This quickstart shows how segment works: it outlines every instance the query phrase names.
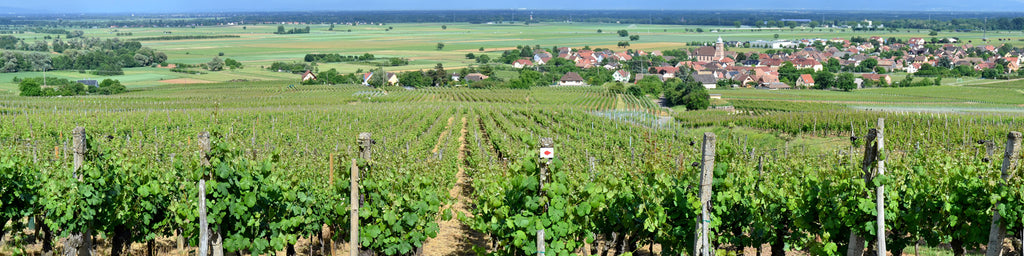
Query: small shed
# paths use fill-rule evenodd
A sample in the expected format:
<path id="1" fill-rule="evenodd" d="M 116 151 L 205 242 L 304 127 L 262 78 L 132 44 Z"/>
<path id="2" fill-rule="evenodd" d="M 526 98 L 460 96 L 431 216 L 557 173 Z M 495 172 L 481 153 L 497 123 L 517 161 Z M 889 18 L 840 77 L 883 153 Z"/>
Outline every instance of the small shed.
<path id="1" fill-rule="evenodd" d="M 93 87 L 98 87 L 98 81 L 93 79 L 83 79 L 81 80 L 77 80 L 78 83 L 82 83 L 82 84 Z"/>

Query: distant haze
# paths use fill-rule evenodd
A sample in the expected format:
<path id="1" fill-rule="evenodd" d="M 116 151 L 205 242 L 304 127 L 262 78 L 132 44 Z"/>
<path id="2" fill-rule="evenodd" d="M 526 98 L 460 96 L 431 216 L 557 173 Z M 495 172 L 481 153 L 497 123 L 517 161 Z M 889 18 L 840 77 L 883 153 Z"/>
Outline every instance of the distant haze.
<path id="1" fill-rule="evenodd" d="M 667 1 L 637 0 L 633 1 L 609 0 L 576 1 L 554 0 L 485 1 L 469 0 L 446 1 L 404 0 L 335 1 L 315 0 L 272 1 L 266 0 L 166 0 L 147 1 L 129 0 L 37 0 L 35 1 L 6 1 L 0 4 L 0 14 L 57 13 L 143 13 L 269 11 L 339 11 L 362 10 L 463 10 L 523 8 L 528 9 L 559 10 L 613 10 L 617 9 L 640 10 L 867 10 L 890 11 L 974 11 L 1024 12 L 1024 0 L 985 0 L 977 1 L 955 0 L 895 0 L 828 1 L 814 0 L 768 1 L 758 0 L 716 1 Z"/>

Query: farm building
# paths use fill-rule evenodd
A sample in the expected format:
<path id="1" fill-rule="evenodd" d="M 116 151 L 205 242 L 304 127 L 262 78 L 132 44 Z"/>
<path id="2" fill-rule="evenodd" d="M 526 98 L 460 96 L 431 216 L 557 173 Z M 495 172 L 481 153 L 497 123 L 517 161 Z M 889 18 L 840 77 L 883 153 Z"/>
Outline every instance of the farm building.
<path id="1" fill-rule="evenodd" d="M 306 81 L 311 79 L 313 80 L 317 79 L 315 73 L 314 75 L 311 71 L 307 70 L 306 72 L 301 75 L 301 81 L 305 82 Z"/>
<path id="2" fill-rule="evenodd" d="M 706 89 L 715 89 L 717 86 L 717 77 L 714 75 L 702 75 L 698 74 L 693 76 L 694 80 L 701 83 Z"/>
<path id="3" fill-rule="evenodd" d="M 76 82 L 80 83 L 85 84 L 83 85 L 94 87 L 98 87 L 98 83 L 97 80 L 91 79 L 82 79 L 84 80 L 79 80 Z"/>
<path id="4" fill-rule="evenodd" d="M 480 73 L 471 73 L 466 75 L 465 80 L 469 82 L 474 82 L 484 80 L 489 78 L 489 76 L 484 75 Z"/>
<path id="5" fill-rule="evenodd" d="M 561 86 L 586 86 L 584 80 L 578 73 L 574 72 L 568 72 L 559 80 L 558 85 Z"/>
<path id="6" fill-rule="evenodd" d="M 812 87 L 816 84 L 815 83 L 812 76 L 809 74 L 801 74 L 799 78 L 797 79 L 796 84 L 797 87 Z"/>

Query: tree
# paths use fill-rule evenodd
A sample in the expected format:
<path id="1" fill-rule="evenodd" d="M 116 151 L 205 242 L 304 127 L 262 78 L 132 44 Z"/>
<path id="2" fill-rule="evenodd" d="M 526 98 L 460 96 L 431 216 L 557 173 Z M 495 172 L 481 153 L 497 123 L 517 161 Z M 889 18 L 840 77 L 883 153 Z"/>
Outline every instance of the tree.
<path id="1" fill-rule="evenodd" d="M 626 30 L 618 30 L 617 32 L 620 37 L 627 37 L 629 36 L 629 32 Z"/>
<path id="2" fill-rule="evenodd" d="M 445 45 L 444 44 L 439 42 L 436 46 L 437 50 L 441 50 L 443 49 Z"/>
<path id="3" fill-rule="evenodd" d="M 400 75 L 400 80 L 404 85 L 418 88 L 423 87 L 429 86 L 431 83 L 430 78 L 424 75 L 422 71 L 414 71 L 410 72 L 405 72 Z"/>
<path id="4" fill-rule="evenodd" d="M 477 62 L 482 64 L 486 64 L 490 62 L 490 57 L 486 54 L 482 54 L 478 56 L 477 56 L 476 60 Z"/>
<path id="5" fill-rule="evenodd" d="M 687 94 L 683 98 L 683 105 L 689 110 L 700 110 L 707 109 L 710 105 L 710 97 L 708 92 L 701 85 L 699 90 L 693 91 Z"/>
<path id="6" fill-rule="evenodd" d="M 282 34 L 286 33 L 285 29 L 283 25 L 279 25 L 277 29 L 276 35 L 277 34 Z"/>
<path id="7" fill-rule="evenodd" d="M 808 25 L 809 27 L 813 29 L 814 28 L 819 26 L 820 24 L 819 22 L 815 21 L 811 21 Z"/>
<path id="8" fill-rule="evenodd" d="M 481 47 L 477 50 L 481 52 L 485 51 L 484 47 Z"/>
<path id="9" fill-rule="evenodd" d="M 856 89 L 856 85 L 854 75 L 851 73 L 842 73 L 837 76 L 836 82 L 836 88 L 846 91 L 850 91 Z"/>
<path id="10" fill-rule="evenodd" d="M 878 63 L 878 60 L 873 58 L 868 58 L 864 60 L 863 60 L 858 67 L 858 71 L 861 72 L 872 72 Z"/>
<path id="11" fill-rule="evenodd" d="M 774 39 L 777 39 L 781 36 L 779 34 L 774 34 Z"/>
<path id="12" fill-rule="evenodd" d="M 26 79 L 19 83 L 20 96 L 42 96 L 42 92 L 40 84 L 34 79 Z"/>
<path id="13" fill-rule="evenodd" d="M 835 75 L 827 70 L 823 70 L 815 73 L 813 77 L 815 84 L 815 89 L 827 89 L 831 88 L 835 86 Z"/>
<path id="14" fill-rule="evenodd" d="M 464 56 L 468 59 L 475 59 L 476 57 L 474 53 L 468 53 Z"/>
<path id="15" fill-rule="evenodd" d="M 733 24 L 735 28 L 740 28 L 742 24 L 740 21 L 734 21 Z"/>
<path id="16" fill-rule="evenodd" d="M 229 67 L 231 69 L 239 69 L 243 67 L 243 64 L 233 59 L 229 58 L 228 58 L 224 60 L 224 62 L 225 66 Z"/>
<path id="17" fill-rule="evenodd" d="M 934 30 L 930 31 L 928 35 L 931 36 L 937 36 L 938 34 L 938 32 Z"/>
<path id="18" fill-rule="evenodd" d="M 653 75 L 648 75 L 641 79 L 637 84 L 642 89 L 644 94 L 650 94 L 655 96 L 661 93 L 661 90 L 664 84 L 657 76 Z"/>
<path id="19" fill-rule="evenodd" d="M 223 69 L 225 62 L 218 57 L 214 57 L 211 61 L 207 63 L 209 71 L 219 71 Z"/>
<path id="20" fill-rule="evenodd" d="M 443 25 L 441 26 L 442 30 L 446 30 L 447 28 L 447 26 L 445 25 Z"/>
<path id="21" fill-rule="evenodd" d="M 639 39 L 639 35 L 630 35 L 629 37 L 630 41 L 638 41 Z"/>
<path id="22" fill-rule="evenodd" d="M 436 86 L 445 85 L 451 79 L 448 75 L 444 68 L 442 63 L 438 63 L 433 70 L 428 71 L 428 75 L 431 79 L 432 83 Z"/>
<path id="23" fill-rule="evenodd" d="M 842 66 L 838 59 L 834 58 L 830 58 L 823 66 L 826 71 L 833 72 L 839 72 Z"/>
<path id="24" fill-rule="evenodd" d="M 372 75 L 368 81 L 367 82 L 370 86 L 378 88 L 384 86 L 385 84 L 385 78 L 388 74 L 380 67 L 376 68 L 371 71 Z"/>
<path id="25" fill-rule="evenodd" d="M 331 31 L 333 31 L 335 27 L 336 26 L 332 23 L 329 28 L 328 30 Z"/>

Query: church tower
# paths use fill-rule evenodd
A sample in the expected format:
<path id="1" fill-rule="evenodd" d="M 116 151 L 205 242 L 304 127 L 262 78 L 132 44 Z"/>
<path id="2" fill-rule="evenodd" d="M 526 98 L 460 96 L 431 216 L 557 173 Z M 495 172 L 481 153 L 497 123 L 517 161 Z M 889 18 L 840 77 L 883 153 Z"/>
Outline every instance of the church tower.
<path id="1" fill-rule="evenodd" d="M 713 58 L 714 61 L 720 61 L 725 58 L 724 49 L 724 43 L 721 37 L 720 36 L 715 44 L 715 52 Z"/>

